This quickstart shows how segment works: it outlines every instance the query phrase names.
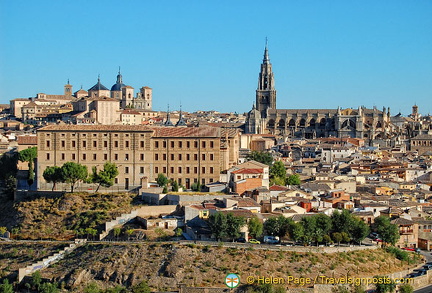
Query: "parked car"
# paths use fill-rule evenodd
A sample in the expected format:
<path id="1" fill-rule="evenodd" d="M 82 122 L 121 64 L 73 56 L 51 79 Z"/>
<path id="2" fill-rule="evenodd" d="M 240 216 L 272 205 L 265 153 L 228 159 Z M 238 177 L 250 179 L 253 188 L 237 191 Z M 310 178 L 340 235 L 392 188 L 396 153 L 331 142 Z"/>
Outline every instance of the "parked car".
<path id="1" fill-rule="evenodd" d="M 250 238 L 249 243 L 254 244 L 260 244 L 261 242 L 255 239 L 251 239 Z"/>
<path id="2" fill-rule="evenodd" d="M 415 248 L 409 247 L 405 247 L 401 249 L 409 251 L 415 251 Z"/>
<path id="3" fill-rule="evenodd" d="M 423 268 L 426 270 L 431 270 L 432 268 L 432 264 L 426 264 L 422 266 L 424 267 Z"/>
<path id="4" fill-rule="evenodd" d="M 279 237 L 277 236 L 264 236 L 264 240 L 263 238 L 264 243 L 272 244 L 276 244 L 279 243 Z"/>
<path id="5" fill-rule="evenodd" d="M 236 242 L 245 243 L 246 243 L 246 239 L 244 238 L 239 238 L 235 240 Z"/>
<path id="6" fill-rule="evenodd" d="M 379 234 L 375 232 L 372 232 L 372 234 L 371 232 L 369 236 L 373 239 L 375 240 L 375 239 L 379 237 Z"/>
<path id="7" fill-rule="evenodd" d="M 425 269 L 417 269 L 413 271 L 415 272 L 413 273 L 418 273 L 420 276 L 423 275 L 427 274 L 427 270 Z"/>

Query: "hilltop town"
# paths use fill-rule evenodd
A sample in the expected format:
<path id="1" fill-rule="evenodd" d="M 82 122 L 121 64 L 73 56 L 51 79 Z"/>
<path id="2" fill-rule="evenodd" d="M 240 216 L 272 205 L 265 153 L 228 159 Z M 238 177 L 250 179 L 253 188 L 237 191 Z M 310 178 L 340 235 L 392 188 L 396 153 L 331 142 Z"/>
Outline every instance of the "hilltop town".
<path id="1" fill-rule="evenodd" d="M 358 105 L 344 109 L 278 109 L 272 67 L 266 45 L 260 69 L 256 96 L 251 110 L 245 114 L 210 111 L 185 112 L 181 110 L 161 112 L 152 110 L 153 94 L 151 87 L 142 86 L 136 94 L 133 87 L 124 84 L 121 71 L 110 89 L 104 86 L 100 78 L 90 89 L 74 91 L 68 80 L 63 95 L 39 93 L 34 97 L 12 99 L 9 105 L 2 105 L 0 124 L 1 175 L 4 207 L 0 217 L 2 239 L 17 242 L 25 240 L 79 241 L 72 254 L 86 254 L 92 249 L 115 255 L 120 253 L 118 249 L 102 247 L 100 243 L 85 245 L 81 241 L 123 241 L 132 256 L 132 250 L 145 251 L 166 264 L 146 265 L 164 272 L 147 278 L 94 277 L 99 273 L 87 268 L 79 273 L 68 271 L 68 278 L 60 277 L 62 269 L 49 267 L 51 260 L 37 269 L 30 258 L 18 273 L 3 273 L 0 278 L 20 282 L 40 269 L 45 278 L 65 283 L 66 289 L 83 290 L 85 281 L 102 280 L 132 288 L 142 281 L 148 282 L 153 290 L 174 290 L 182 284 L 192 287 L 204 286 L 219 288 L 225 286 L 222 279 L 229 273 L 245 273 L 246 267 L 238 268 L 227 264 L 219 283 L 214 281 L 218 273 L 208 273 L 207 281 L 187 282 L 183 271 L 180 278 L 174 264 L 181 266 L 181 254 L 203 257 L 202 252 L 217 251 L 219 243 L 236 243 L 230 254 L 247 258 L 249 248 L 261 251 L 251 257 L 264 264 L 267 258 L 260 249 L 277 249 L 285 253 L 313 253 L 346 254 L 352 251 L 392 246 L 405 253 L 406 266 L 397 258 L 382 261 L 392 263 L 393 270 L 378 268 L 372 271 L 363 270 L 362 277 L 371 274 L 389 274 L 420 267 L 430 260 L 421 258 L 415 252 L 429 255 L 432 247 L 432 116 L 423 116 L 414 104 L 410 115 L 392 114 L 389 106 L 378 109 Z M 432 274 L 424 268 L 421 274 L 411 276 L 418 288 L 432 282 Z M 154 241 L 167 241 L 167 243 L 144 249 L 127 246 L 145 241 L 145 246 Z M 198 247 L 198 251 L 176 252 L 176 242 L 187 243 L 189 251 Z M 268 269 L 276 274 L 279 265 L 273 263 Z M 162 287 L 163 278 L 171 278 L 168 286 Z M 133 262 L 133 258 L 122 255 L 125 262 Z M 208 268 L 215 259 L 206 258 Z M 289 262 L 296 262 L 297 257 L 292 254 Z M 321 268 L 324 275 L 330 268 Z M 158 277 L 158 282 L 149 279 Z M 347 272 L 339 270 L 341 276 Z"/>

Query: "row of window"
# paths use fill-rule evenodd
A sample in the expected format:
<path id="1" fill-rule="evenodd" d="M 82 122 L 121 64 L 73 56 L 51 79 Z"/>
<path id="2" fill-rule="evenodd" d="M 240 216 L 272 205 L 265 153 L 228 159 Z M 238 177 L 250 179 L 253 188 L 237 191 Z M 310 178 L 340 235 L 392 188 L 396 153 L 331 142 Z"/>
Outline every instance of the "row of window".
<path id="1" fill-rule="evenodd" d="M 186 173 L 184 174 L 198 174 L 198 167 L 177 167 L 177 169 L 174 167 L 169 167 L 169 169 L 166 167 L 158 168 L 160 167 L 155 167 L 155 174 L 159 174 L 160 172 L 166 174 L 168 169 L 171 175 L 175 173 L 180 174 Z M 201 167 L 201 174 L 206 174 L 208 171 L 208 174 L 214 174 L 214 168 L 212 167 Z"/>
<path id="2" fill-rule="evenodd" d="M 84 161 L 91 158 L 94 161 L 98 160 L 98 154 L 94 153 L 91 157 L 86 153 L 82 153 L 80 159 Z M 66 158 L 66 154 L 61 152 L 60 156 L 60 160 L 67 160 L 70 158 Z M 70 159 L 71 161 L 77 160 L 78 156 L 74 153 L 72 153 Z M 113 155 L 113 160 L 118 162 L 120 158 L 118 153 Z M 103 155 L 103 160 L 105 161 L 109 161 L 108 154 L 101 154 Z M 124 160 L 127 161 L 131 158 L 129 154 L 125 154 L 124 156 Z M 52 154 L 48 153 L 46 155 L 46 160 L 50 160 Z M 140 158 L 139 159 L 140 161 L 144 161 L 144 154 L 140 154 Z"/>
<path id="3" fill-rule="evenodd" d="M 186 155 L 181 154 L 177 154 L 177 160 L 182 161 L 180 160 L 186 159 L 184 160 L 190 161 L 193 155 L 193 160 L 196 161 L 198 160 L 198 154 L 184 154 Z M 215 160 L 214 159 L 214 154 L 201 154 L 201 160 L 205 161 L 207 159 L 211 161 Z M 168 156 L 165 154 L 159 155 L 161 154 L 155 154 L 154 157 L 155 161 L 161 160 L 166 161 Z M 176 160 L 176 155 L 174 154 L 170 154 L 170 160 Z"/>
<path id="4" fill-rule="evenodd" d="M 122 142 L 124 143 L 123 147 L 125 148 L 129 148 L 131 144 L 130 145 L 130 141 L 126 140 Z M 86 149 L 88 145 L 87 141 L 83 140 L 85 141 L 81 141 L 81 147 Z M 115 148 L 119 148 L 120 146 L 120 141 L 114 141 L 113 143 L 113 147 Z M 71 144 L 71 148 L 76 148 L 77 146 L 77 141 L 72 139 Z M 66 140 L 61 140 L 60 143 L 61 148 L 66 148 Z M 104 140 L 102 144 L 104 148 L 108 148 L 109 142 L 110 141 Z M 98 145 L 98 141 L 94 140 L 93 142 L 92 140 L 92 147 L 97 149 Z M 140 148 L 144 148 L 145 144 L 145 141 L 141 141 L 140 140 L 139 145 Z M 46 140 L 46 147 L 49 148 L 51 147 L 51 142 L 50 140 Z"/>
<path id="5" fill-rule="evenodd" d="M 199 146 L 199 142 L 197 141 L 192 141 L 194 142 L 188 141 L 185 142 L 185 147 L 187 148 L 191 148 L 192 143 L 194 148 L 198 148 Z M 161 141 L 163 142 L 157 141 L 154 142 L 154 147 L 157 148 L 161 147 L 163 148 L 167 148 L 167 141 Z M 177 147 L 179 148 L 183 148 L 184 146 L 183 141 L 177 141 Z M 207 146 L 207 141 L 201 141 L 201 146 L 202 148 L 206 148 Z M 171 148 L 175 148 L 175 141 L 170 141 L 170 146 Z M 214 148 L 214 143 L 213 141 L 209 141 L 209 146 L 210 148 Z"/>

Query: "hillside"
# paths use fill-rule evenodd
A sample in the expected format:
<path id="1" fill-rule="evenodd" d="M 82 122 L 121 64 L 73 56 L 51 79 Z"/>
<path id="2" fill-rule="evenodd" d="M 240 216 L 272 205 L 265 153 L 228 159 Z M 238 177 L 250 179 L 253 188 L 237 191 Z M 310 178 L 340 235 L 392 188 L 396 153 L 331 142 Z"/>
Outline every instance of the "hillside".
<path id="1" fill-rule="evenodd" d="M 100 230 L 102 224 L 113 219 L 123 213 L 131 211 L 134 205 L 140 204 L 135 195 L 128 193 L 92 194 L 84 193 L 67 193 L 62 196 L 57 198 L 48 198 L 42 197 L 27 201 L 18 202 L 13 205 L 12 209 L 4 212 L 10 216 L 5 218 L 0 222 L 0 226 L 5 226 L 6 219 L 14 219 L 13 225 L 20 229 L 15 235 L 17 239 L 45 239 L 68 240 L 80 235 L 84 229 L 89 228 Z M 11 225 L 10 220 L 7 224 Z"/>
<path id="2" fill-rule="evenodd" d="M 238 273 L 243 280 L 248 276 L 268 276 L 285 278 L 289 276 L 314 278 L 319 275 L 342 277 L 348 274 L 352 276 L 374 276 L 402 270 L 414 266 L 398 260 L 392 255 L 381 249 L 338 253 L 301 253 L 290 251 L 274 251 L 250 248 L 228 248 L 220 246 L 199 246 L 192 244 L 185 245 L 176 243 L 132 243 L 128 244 L 89 244 L 80 248 L 60 262 L 42 271 L 42 276 L 57 282 L 69 290 L 75 292 L 81 292 L 85 286 L 91 283 L 95 283 L 101 288 L 113 287 L 119 284 L 129 288 L 145 279 L 154 291 L 176 290 L 181 283 L 190 286 L 223 287 L 223 281 L 226 275 L 233 272 Z"/>

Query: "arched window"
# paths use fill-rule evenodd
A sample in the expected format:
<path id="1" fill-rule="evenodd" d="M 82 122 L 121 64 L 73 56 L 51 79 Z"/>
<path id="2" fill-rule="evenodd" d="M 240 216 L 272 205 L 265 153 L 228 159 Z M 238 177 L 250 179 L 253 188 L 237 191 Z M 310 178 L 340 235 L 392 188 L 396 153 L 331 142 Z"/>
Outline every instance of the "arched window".
<path id="1" fill-rule="evenodd" d="M 299 126 L 301 127 L 305 127 L 306 123 L 305 119 L 302 118 L 300 121 Z"/>
<path id="2" fill-rule="evenodd" d="M 278 123 L 278 128 L 283 128 L 281 129 L 285 128 L 285 120 L 284 119 L 280 119 Z"/>
<path id="3" fill-rule="evenodd" d="M 312 118 L 309 123 L 310 128 L 311 127 L 315 127 L 316 122 L 315 119 Z"/>
<path id="4" fill-rule="evenodd" d="M 289 122 L 289 126 L 291 127 L 295 127 L 295 120 L 293 119 L 292 118 Z"/>

